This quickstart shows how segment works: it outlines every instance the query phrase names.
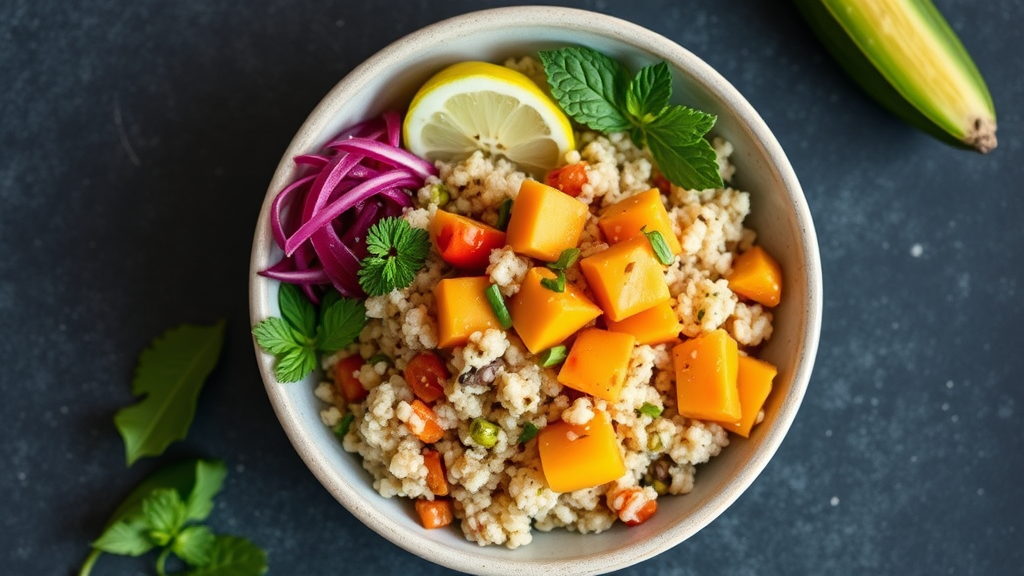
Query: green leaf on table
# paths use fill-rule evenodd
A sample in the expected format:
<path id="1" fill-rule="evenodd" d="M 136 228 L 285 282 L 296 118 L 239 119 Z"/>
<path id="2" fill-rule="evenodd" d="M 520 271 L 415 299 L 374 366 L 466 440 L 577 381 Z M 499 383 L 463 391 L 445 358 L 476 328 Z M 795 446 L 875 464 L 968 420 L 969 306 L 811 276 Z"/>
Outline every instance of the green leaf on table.
<path id="1" fill-rule="evenodd" d="M 235 536 L 219 535 L 211 548 L 208 563 L 187 572 L 185 576 L 258 576 L 267 572 L 267 556 L 266 552 L 245 538 Z"/>
<path id="2" fill-rule="evenodd" d="M 192 525 L 184 528 L 175 538 L 171 549 L 173 553 L 186 563 L 192 566 L 203 566 L 210 562 L 212 551 L 215 545 L 216 537 L 207 527 L 199 525 Z"/>
<path id="3" fill-rule="evenodd" d="M 130 556 L 139 556 L 146 553 L 156 547 L 148 535 L 148 524 L 144 519 L 137 517 L 133 519 L 122 519 L 109 525 L 100 537 L 91 544 L 93 548 L 112 554 Z"/>
<path id="4" fill-rule="evenodd" d="M 187 519 L 198 521 L 206 520 L 213 508 L 213 498 L 220 490 L 227 473 L 226 467 L 220 462 L 212 462 L 200 460 L 196 462 L 195 473 L 195 479 L 192 490 L 186 494 Z"/>
<path id="5" fill-rule="evenodd" d="M 113 419 L 125 443 L 127 464 L 130 466 L 142 456 L 158 456 L 173 442 L 184 438 L 193 419 L 199 394 L 206 379 L 216 365 L 223 343 L 225 322 L 221 321 L 211 326 L 198 326 L 185 324 L 169 330 L 159 337 L 141 354 L 132 387 L 133 394 L 144 397 L 136 404 L 119 410 Z"/>
<path id="6" fill-rule="evenodd" d="M 171 542 L 183 527 L 187 519 L 187 508 L 178 491 L 172 488 L 161 488 L 155 490 L 143 501 L 142 506 L 143 517 L 148 527 L 148 534 L 153 543 L 159 546 L 165 546 Z"/>

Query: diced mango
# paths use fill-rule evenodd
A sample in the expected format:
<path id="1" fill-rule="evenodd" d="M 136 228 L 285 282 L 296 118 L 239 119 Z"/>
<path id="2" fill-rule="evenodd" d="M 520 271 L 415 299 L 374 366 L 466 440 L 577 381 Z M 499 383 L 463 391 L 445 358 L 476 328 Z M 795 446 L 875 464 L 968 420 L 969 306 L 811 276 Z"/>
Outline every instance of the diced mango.
<path id="1" fill-rule="evenodd" d="M 566 359 L 558 373 L 557 380 L 564 385 L 584 393 L 613 402 L 617 401 L 628 371 L 630 360 L 636 340 L 634 336 L 625 333 L 608 331 L 596 328 L 587 328 L 579 332 Z"/>
<path id="2" fill-rule="evenodd" d="M 604 209 L 598 221 L 599 226 L 610 244 L 614 244 L 631 238 L 640 234 L 642 228 L 647 232 L 657 231 L 661 233 L 673 254 L 679 254 L 681 250 L 680 242 L 672 227 L 669 215 L 662 201 L 660 192 L 656 187 L 647 191 L 626 198 Z"/>
<path id="3" fill-rule="evenodd" d="M 613 245 L 580 261 L 580 266 L 598 303 L 611 321 L 617 322 L 667 300 L 671 297 L 664 275 L 665 267 L 657 260 L 647 236 L 641 235 Z"/>
<path id="4" fill-rule="evenodd" d="M 596 411 L 592 420 L 584 425 L 574 425 L 561 421 L 554 422 L 539 431 L 537 439 L 542 469 L 549 486 L 553 491 L 563 493 L 596 486 L 616 480 L 627 472 L 610 416 L 605 411 Z"/>
<path id="5" fill-rule="evenodd" d="M 767 362 L 753 357 L 739 355 L 737 366 L 737 385 L 742 414 L 738 422 L 719 422 L 725 429 L 744 437 L 749 437 L 750 432 L 764 403 L 772 389 L 772 382 L 777 373 L 777 367 Z"/>
<path id="6" fill-rule="evenodd" d="M 585 294 L 570 282 L 566 283 L 564 292 L 556 292 L 542 285 L 541 280 L 545 278 L 554 279 L 557 275 L 545 267 L 534 267 L 528 271 L 518 292 L 508 301 L 508 307 L 514 328 L 529 350 L 535 354 L 557 345 L 591 321 L 601 315 L 601 309 L 587 298 Z"/>
<path id="7" fill-rule="evenodd" d="M 490 284 L 489 276 L 471 277 L 447 278 L 440 281 L 434 288 L 434 294 L 437 305 L 438 333 L 438 347 L 447 348 L 465 344 L 474 332 L 501 327 L 485 295 L 485 291 Z"/>
<path id="8" fill-rule="evenodd" d="M 737 385 L 738 346 L 736 341 L 722 328 L 683 342 L 673 348 L 673 358 L 676 372 L 677 408 L 680 414 L 690 418 L 720 422 L 738 422 L 742 414 Z"/>
<path id="9" fill-rule="evenodd" d="M 636 338 L 637 344 L 646 345 L 653 345 L 670 342 L 677 340 L 682 328 L 678 315 L 672 306 L 670 301 L 666 301 L 619 321 L 606 320 L 606 324 L 609 331 L 631 334 Z"/>
<path id="10" fill-rule="evenodd" d="M 506 235 L 506 243 L 517 253 L 550 262 L 556 261 L 563 250 L 576 247 L 589 214 L 589 208 L 578 200 L 554 188 L 533 180 L 524 180 L 512 208 Z"/>
<path id="11" fill-rule="evenodd" d="M 730 289 L 737 294 L 768 307 L 773 307 L 779 304 L 781 298 L 782 276 L 781 268 L 777 261 L 760 246 L 754 246 L 737 257 L 733 264 L 732 271 L 726 276 Z"/>

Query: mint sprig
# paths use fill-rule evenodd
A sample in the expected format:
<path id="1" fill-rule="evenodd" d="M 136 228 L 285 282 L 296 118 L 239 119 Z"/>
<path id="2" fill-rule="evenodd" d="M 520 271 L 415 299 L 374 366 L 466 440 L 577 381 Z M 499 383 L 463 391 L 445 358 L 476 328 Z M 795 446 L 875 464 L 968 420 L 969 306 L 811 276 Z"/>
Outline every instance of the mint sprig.
<path id="1" fill-rule="evenodd" d="M 669 181 L 684 188 L 699 190 L 722 187 L 723 183 L 719 173 L 716 153 L 704 137 L 717 120 L 716 116 L 686 106 L 670 104 L 672 89 L 671 73 L 667 64 L 663 62 L 642 68 L 632 79 L 621 64 L 601 53 L 587 47 L 569 47 L 538 53 L 553 95 L 562 109 L 575 121 L 597 131 L 606 133 L 628 131 L 637 146 L 648 148 L 657 166 Z"/>
<path id="2" fill-rule="evenodd" d="M 276 357 L 275 375 L 280 383 L 299 381 L 316 368 L 317 352 L 332 353 L 345 347 L 355 341 L 366 322 L 365 307 L 360 300 L 342 298 L 335 292 L 330 292 L 321 303 L 319 315 L 313 304 L 303 295 L 298 287 L 292 284 L 282 283 L 279 289 L 278 299 L 281 317 L 272 317 L 262 320 L 252 330 L 258 344 L 267 352 Z"/>

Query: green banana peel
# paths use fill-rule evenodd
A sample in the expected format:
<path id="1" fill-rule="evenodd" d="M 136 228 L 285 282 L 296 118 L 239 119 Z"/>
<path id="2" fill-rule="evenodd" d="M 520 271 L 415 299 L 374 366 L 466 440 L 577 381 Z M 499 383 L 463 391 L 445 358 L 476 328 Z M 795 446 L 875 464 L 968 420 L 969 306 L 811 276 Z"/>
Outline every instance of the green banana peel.
<path id="1" fill-rule="evenodd" d="M 996 117 L 993 101 L 983 78 L 956 34 L 930 0 L 794 0 L 799 10 L 833 57 L 867 93 L 891 112 L 912 125 L 949 144 L 986 153 L 996 148 Z"/>

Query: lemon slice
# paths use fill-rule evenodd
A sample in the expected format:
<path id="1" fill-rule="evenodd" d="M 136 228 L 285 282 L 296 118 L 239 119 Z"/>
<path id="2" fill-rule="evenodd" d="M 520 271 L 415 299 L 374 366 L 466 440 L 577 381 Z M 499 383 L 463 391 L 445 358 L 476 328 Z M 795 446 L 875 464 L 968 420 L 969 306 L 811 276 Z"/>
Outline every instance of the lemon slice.
<path id="1" fill-rule="evenodd" d="M 451 65 L 430 78 L 417 92 L 411 103 L 403 125 L 403 135 L 406 147 L 413 153 L 428 160 L 458 161 L 467 157 L 477 150 L 513 161 L 523 171 L 539 174 L 558 166 L 564 154 L 574 147 L 574 137 L 569 120 L 553 101 L 532 81 L 522 73 L 491 63 L 471 61 Z"/>

